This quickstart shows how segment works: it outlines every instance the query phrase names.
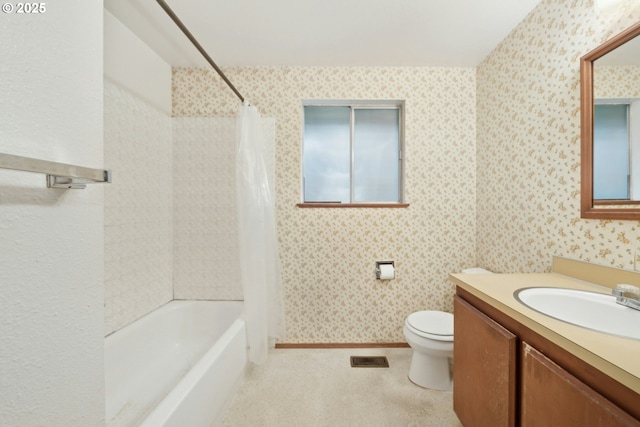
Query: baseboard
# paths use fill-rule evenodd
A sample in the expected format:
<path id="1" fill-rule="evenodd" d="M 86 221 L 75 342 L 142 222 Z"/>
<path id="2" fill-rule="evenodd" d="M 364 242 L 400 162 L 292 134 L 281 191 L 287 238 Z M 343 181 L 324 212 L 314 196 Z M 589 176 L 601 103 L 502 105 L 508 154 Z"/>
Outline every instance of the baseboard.
<path id="1" fill-rule="evenodd" d="M 409 344 L 402 342 L 397 343 L 276 343 L 275 348 L 278 349 L 309 349 L 320 348 L 324 349 L 339 348 L 408 348 Z"/>

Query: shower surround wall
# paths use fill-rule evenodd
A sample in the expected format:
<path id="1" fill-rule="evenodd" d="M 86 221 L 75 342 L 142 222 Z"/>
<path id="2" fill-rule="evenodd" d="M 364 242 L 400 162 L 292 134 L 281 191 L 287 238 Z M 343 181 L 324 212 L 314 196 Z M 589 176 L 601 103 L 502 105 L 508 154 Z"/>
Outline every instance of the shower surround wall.
<path id="1" fill-rule="evenodd" d="M 105 335 L 115 331 L 173 299 L 220 300 L 242 300 L 242 290 L 239 279 L 238 246 L 235 203 L 235 117 L 173 118 L 139 97 L 105 79 L 105 158 L 119 178 L 105 192 Z"/>
<path id="2" fill-rule="evenodd" d="M 104 86 L 105 130 L 105 161 L 114 172 L 114 181 L 105 191 L 105 335 L 126 325 L 163 304 L 173 299 L 172 268 L 173 259 L 172 172 L 172 154 L 171 117 L 128 91 L 105 79 Z"/>
<path id="3" fill-rule="evenodd" d="M 173 185 L 174 241 L 174 299 L 219 300 L 243 300 L 243 292 L 240 276 L 240 259 L 237 223 L 236 192 L 236 116 L 221 117 L 176 117 L 172 118 L 174 151 L 173 157 L 174 177 Z M 271 181 L 274 174 L 274 158 L 273 147 L 267 147 L 266 167 Z M 272 118 L 262 118 L 264 137 L 273 136 L 275 124 Z"/>
<path id="4" fill-rule="evenodd" d="M 235 117 L 171 118 L 171 69 L 162 59 L 116 18 L 105 10 L 105 79 L 104 83 L 105 161 L 114 172 L 114 182 L 105 191 L 105 335 L 112 333 L 173 299 L 187 299 L 242 300 L 242 292 L 239 276 L 235 200 Z"/>
<path id="5" fill-rule="evenodd" d="M 275 160 L 277 221 L 280 244 L 287 330 L 283 343 L 310 343 L 403 342 L 402 325 L 407 313 L 421 309 L 451 310 L 452 285 L 446 280 L 449 273 L 475 264 L 475 70 L 460 68 L 285 68 L 240 68 L 224 70 L 231 81 L 260 111 L 263 116 L 275 118 L 276 146 Z M 300 153 L 303 99 L 404 99 L 406 103 L 406 194 L 410 207 L 405 209 L 369 208 L 325 209 L 302 209 L 295 206 L 300 200 Z M 238 100 L 210 69 L 173 69 L 173 114 L 177 117 L 230 115 L 238 109 Z M 390 281 L 376 281 L 374 271 L 376 259 L 396 261 L 397 279 Z M 206 210 L 206 202 L 194 199 L 193 210 L 199 204 Z M 203 169 L 200 180 L 208 180 L 210 173 Z"/>
<path id="6" fill-rule="evenodd" d="M 105 9 L 104 14 L 104 148 L 105 162 L 113 172 L 114 182 L 105 188 L 105 302 L 104 331 L 106 335 L 124 326 L 173 299 L 172 268 L 173 258 L 172 171 L 173 155 L 171 131 L 171 71 L 170 66 Z"/>
<path id="7" fill-rule="evenodd" d="M 235 143 L 236 117 L 178 117 L 173 119 L 173 132 L 174 148 L 173 161 L 174 169 L 173 192 L 174 262 L 174 294 L 176 299 L 243 300 L 240 278 L 237 227 L 235 170 Z"/>
<path id="8" fill-rule="evenodd" d="M 637 221 L 587 220 L 580 218 L 580 118 L 579 59 L 607 39 L 640 20 L 640 7 L 595 12 L 590 0 L 572 1 L 543 0 L 536 8 L 494 51 L 478 68 L 477 110 L 478 114 L 478 224 L 477 249 L 478 265 L 500 272 L 543 272 L 549 270 L 551 257 L 556 255 L 633 270 L 635 250 L 640 246 L 640 229 Z"/>

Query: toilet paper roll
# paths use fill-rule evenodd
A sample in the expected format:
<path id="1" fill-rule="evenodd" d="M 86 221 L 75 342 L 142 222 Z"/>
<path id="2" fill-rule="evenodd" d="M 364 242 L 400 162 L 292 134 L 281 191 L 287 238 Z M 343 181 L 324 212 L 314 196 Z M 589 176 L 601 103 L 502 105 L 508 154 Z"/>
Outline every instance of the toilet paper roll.
<path id="1" fill-rule="evenodd" d="M 391 264 L 382 264 L 378 267 L 380 267 L 380 279 L 383 280 L 391 280 L 395 278 L 395 273 L 394 266 Z"/>

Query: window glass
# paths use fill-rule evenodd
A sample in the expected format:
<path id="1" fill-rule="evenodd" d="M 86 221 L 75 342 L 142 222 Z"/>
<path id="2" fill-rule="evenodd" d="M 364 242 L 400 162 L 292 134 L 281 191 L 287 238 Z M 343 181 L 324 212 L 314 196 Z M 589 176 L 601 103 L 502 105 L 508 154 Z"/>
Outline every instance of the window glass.
<path id="1" fill-rule="evenodd" d="M 337 101 L 338 105 L 304 105 L 303 164 L 303 201 L 307 203 L 398 203 L 402 201 L 402 173 L 401 154 L 402 150 L 401 105 L 397 101 L 377 102 L 373 105 L 365 104 L 361 101 L 356 101 L 352 104 Z"/>
<path id="2" fill-rule="evenodd" d="M 593 173 L 594 199 L 629 199 L 629 145 L 628 122 L 628 104 L 604 104 L 595 106 L 594 111 Z"/>
<path id="3" fill-rule="evenodd" d="M 399 109 L 356 109 L 354 120 L 354 202 L 397 202 L 399 198 L 398 174 L 399 164 Z"/>
<path id="4" fill-rule="evenodd" d="M 350 153 L 350 107 L 324 107 L 306 106 L 304 110 L 304 200 L 314 202 L 335 202 L 350 203 L 350 170 L 351 166 Z"/>

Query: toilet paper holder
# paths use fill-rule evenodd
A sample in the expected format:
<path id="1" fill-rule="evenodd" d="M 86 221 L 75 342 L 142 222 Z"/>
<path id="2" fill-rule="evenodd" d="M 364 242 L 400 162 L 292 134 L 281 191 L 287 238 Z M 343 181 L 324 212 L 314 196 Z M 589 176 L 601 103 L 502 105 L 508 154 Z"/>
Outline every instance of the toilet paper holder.
<path id="1" fill-rule="evenodd" d="M 375 269 L 376 279 L 380 280 L 382 275 L 381 268 L 382 265 L 391 265 L 393 272 L 393 277 L 389 278 L 385 278 L 387 279 L 391 279 L 395 278 L 395 268 L 394 261 L 376 261 L 375 264 Z"/>

